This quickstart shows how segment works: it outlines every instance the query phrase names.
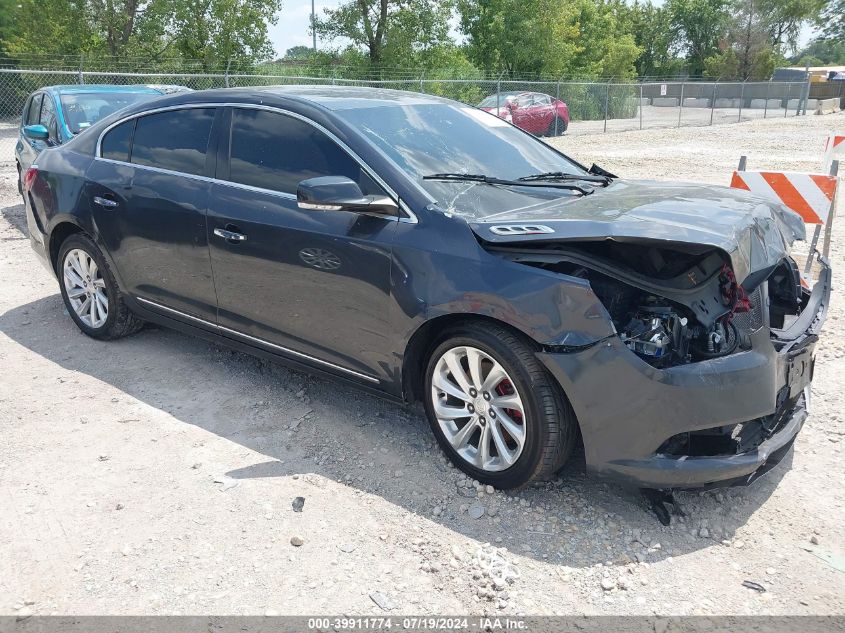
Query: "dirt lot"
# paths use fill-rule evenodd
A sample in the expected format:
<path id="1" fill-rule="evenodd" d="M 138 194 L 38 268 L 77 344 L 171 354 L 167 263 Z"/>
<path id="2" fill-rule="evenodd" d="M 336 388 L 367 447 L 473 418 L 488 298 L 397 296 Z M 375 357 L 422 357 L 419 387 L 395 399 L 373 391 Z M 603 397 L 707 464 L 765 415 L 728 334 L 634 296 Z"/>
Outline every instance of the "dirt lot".
<path id="1" fill-rule="evenodd" d="M 845 221 L 833 234 L 837 292 L 818 351 L 813 412 L 798 440 L 791 470 L 781 468 L 749 489 L 679 495 L 685 515 L 661 527 L 636 492 L 585 479 L 581 464 L 571 464 L 556 481 L 515 494 L 478 491 L 440 456 L 421 411 L 384 403 L 352 389 L 282 368 L 167 330 L 150 328 L 120 342 L 100 343 L 82 336 L 64 312 L 56 284 L 30 251 L 12 169 L 0 172 L 0 452 L 0 613 L 170 614 L 459 613 L 586 614 L 845 614 L 843 444 L 845 440 L 845 347 L 842 336 Z M 749 167 L 818 170 L 824 135 L 845 128 L 845 114 L 748 122 L 740 125 L 558 138 L 554 142 L 583 162 L 595 161 L 619 175 L 725 183 L 740 154 L 749 154 Z M 761 584 L 765 593 L 743 587 L 745 579 Z M 293 499 L 305 497 L 302 512 L 292 510 Z"/>

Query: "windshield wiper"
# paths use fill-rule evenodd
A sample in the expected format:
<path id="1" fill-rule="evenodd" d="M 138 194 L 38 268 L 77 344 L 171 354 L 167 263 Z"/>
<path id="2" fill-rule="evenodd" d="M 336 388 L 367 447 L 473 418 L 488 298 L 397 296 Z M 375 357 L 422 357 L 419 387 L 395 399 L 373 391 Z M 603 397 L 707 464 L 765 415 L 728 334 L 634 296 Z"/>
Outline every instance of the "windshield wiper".
<path id="1" fill-rule="evenodd" d="M 584 195 L 588 195 L 594 192 L 592 189 L 588 189 L 572 184 L 567 184 L 562 182 L 548 181 L 540 181 L 510 180 L 497 178 L 479 174 L 445 173 L 437 173 L 428 175 L 421 177 L 425 180 L 433 180 L 480 183 L 492 185 L 505 186 L 538 187 L 547 187 L 558 188 L 576 191 Z"/>
<path id="2" fill-rule="evenodd" d="M 607 186 L 610 182 L 610 178 L 603 175 L 596 175 L 576 174 L 561 172 L 546 172 L 526 176 L 518 178 L 519 181 L 527 182 L 540 181 L 558 182 L 563 181 L 583 181 L 600 183 Z"/>

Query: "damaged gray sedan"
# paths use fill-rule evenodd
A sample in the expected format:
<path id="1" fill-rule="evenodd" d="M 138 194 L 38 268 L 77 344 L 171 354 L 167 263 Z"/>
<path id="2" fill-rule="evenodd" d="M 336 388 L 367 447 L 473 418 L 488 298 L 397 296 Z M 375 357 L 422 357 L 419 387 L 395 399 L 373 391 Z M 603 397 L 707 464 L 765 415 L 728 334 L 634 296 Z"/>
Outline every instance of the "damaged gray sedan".
<path id="1" fill-rule="evenodd" d="M 69 315 L 85 334 L 108 340 L 136 332 L 148 320 L 306 370 L 349 381 L 385 398 L 423 402 L 433 433 L 454 464 L 479 481 L 507 489 L 555 474 L 582 441 L 588 471 L 598 475 L 658 490 L 746 484 L 776 464 L 790 449 L 807 415 L 815 347 L 830 297 L 831 269 L 821 256 L 815 282 L 803 278 L 788 251 L 794 240 L 805 238 L 801 217 L 781 205 L 724 187 L 624 180 L 594 165 L 589 169 L 491 114 L 447 100 L 412 93 L 323 86 L 239 89 L 178 94 L 122 111 L 60 148 L 44 150 L 22 181 L 32 245 L 57 276 Z"/>

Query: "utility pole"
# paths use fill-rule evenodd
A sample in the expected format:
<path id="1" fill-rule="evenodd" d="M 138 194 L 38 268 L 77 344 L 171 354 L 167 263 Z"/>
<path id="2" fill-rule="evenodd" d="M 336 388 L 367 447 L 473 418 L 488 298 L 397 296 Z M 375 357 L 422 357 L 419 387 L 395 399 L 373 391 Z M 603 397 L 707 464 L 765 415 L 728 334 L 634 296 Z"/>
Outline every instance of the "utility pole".
<path id="1" fill-rule="evenodd" d="M 315 26 L 316 19 L 315 12 L 315 0 L 311 0 L 311 17 L 312 39 L 312 43 L 313 51 L 316 52 L 317 48 L 317 42 Z"/>

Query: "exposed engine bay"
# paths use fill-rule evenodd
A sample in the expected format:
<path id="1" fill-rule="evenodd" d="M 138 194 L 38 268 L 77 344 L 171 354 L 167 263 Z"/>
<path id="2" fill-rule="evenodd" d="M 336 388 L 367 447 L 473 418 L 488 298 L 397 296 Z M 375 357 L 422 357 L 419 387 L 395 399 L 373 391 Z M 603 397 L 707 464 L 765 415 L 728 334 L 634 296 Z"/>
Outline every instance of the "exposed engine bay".
<path id="1" fill-rule="evenodd" d="M 652 366 L 663 368 L 722 357 L 750 347 L 750 335 L 765 326 L 764 307 L 769 303 L 770 328 L 782 328 L 798 315 L 809 294 L 802 286 L 800 274 L 793 260 L 784 258 L 777 267 L 751 273 L 741 286 L 737 281 L 726 255 L 716 249 L 692 246 L 683 252 L 650 245 L 603 241 L 568 245 L 555 244 L 527 250 L 496 246 L 489 249 L 514 261 L 586 280 L 609 314 L 618 335 L 629 349 Z"/>

